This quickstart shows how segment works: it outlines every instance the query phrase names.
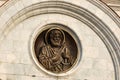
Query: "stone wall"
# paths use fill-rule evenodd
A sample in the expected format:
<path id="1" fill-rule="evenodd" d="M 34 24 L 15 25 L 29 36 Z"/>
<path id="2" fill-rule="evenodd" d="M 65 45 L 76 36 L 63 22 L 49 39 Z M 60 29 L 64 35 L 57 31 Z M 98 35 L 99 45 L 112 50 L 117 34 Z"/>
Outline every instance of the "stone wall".
<path id="1" fill-rule="evenodd" d="M 120 29 L 117 24 L 120 24 L 118 20 L 119 20 L 118 16 L 108 9 L 102 6 L 106 6 L 98 1 L 94 1 L 92 2 L 89 0 L 77 0 L 79 1 L 71 0 L 54 1 L 48 0 L 31 0 L 33 1 L 25 0 L 12 0 L 14 1 L 8 3 L 2 7 L 0 9 L 0 42 L 0 80 L 120 80 L 119 75 L 119 52 L 120 48 L 119 44 L 120 40 L 120 36 L 117 34 L 120 34 Z M 72 30 L 73 30 L 78 37 L 81 43 L 81 48 L 80 47 L 77 49 L 82 49 L 81 54 L 82 56 L 80 61 L 74 71 L 70 71 L 70 73 L 63 73 L 68 75 L 65 76 L 57 76 L 49 75 L 51 74 L 45 72 L 38 66 L 36 64 L 32 56 L 31 55 L 31 48 L 30 48 L 33 43 L 31 43 L 31 40 L 34 40 L 34 35 L 36 31 L 41 29 L 44 25 L 48 24 L 51 23 L 58 23 L 63 24 L 67 26 Z M 93 4 L 97 4 L 98 2 L 98 6 Z M 107 14 L 103 11 L 107 11 Z M 45 3 L 43 2 L 46 1 Z"/>

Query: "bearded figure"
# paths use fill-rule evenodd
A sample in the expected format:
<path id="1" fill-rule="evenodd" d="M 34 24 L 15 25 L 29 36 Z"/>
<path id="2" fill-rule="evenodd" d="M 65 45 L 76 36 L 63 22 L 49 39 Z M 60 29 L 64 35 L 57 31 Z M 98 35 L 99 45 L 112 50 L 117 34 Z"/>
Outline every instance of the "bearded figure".
<path id="1" fill-rule="evenodd" d="M 46 32 L 45 36 L 45 40 L 43 41 L 45 41 L 45 45 L 41 47 L 39 54 L 39 60 L 43 67 L 44 67 L 48 70 L 53 72 L 60 73 L 60 72 L 68 70 L 73 64 L 74 63 L 74 59 L 71 54 L 69 49 L 67 47 L 65 43 L 65 35 L 64 33 L 61 29 L 57 28 L 59 29 L 54 28 L 56 29 L 50 29 Z"/>

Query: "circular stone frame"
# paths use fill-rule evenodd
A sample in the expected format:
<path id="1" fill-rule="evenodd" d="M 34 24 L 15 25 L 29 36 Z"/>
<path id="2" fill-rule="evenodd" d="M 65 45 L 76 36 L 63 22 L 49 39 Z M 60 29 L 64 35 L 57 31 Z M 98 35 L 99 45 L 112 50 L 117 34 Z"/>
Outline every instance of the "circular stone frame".
<path id="1" fill-rule="evenodd" d="M 120 44 L 119 34 L 118 36 L 120 29 L 120 22 L 119 18 L 110 8 L 100 1 L 98 0 L 76 0 L 78 1 L 68 0 L 55 1 L 49 0 L 40 0 L 37 2 L 31 2 L 27 4 L 24 2 L 22 3 L 26 5 L 23 7 L 24 6 L 19 6 L 19 10 L 17 11 L 13 11 L 11 15 L 10 13 L 8 20 L 4 20 L 1 24 L 1 31 L 0 43 L 2 43 L 11 30 L 13 30 L 16 26 L 17 25 L 27 19 L 38 15 L 46 14 L 50 14 L 54 13 L 59 14 L 63 14 L 71 17 L 83 22 L 84 23 L 90 27 L 99 37 L 104 43 L 106 46 L 107 50 L 108 50 L 111 57 L 111 59 L 113 63 L 115 75 L 115 80 L 120 80 Z M 19 1 L 15 0 L 13 0 L 7 2 L 5 6 L 4 4 L 0 9 L 0 15 L 2 15 L 4 13 L 5 16 L 7 14 L 8 16 L 9 11 L 11 14 L 11 10 L 9 9 L 14 9 L 16 10 L 13 5 L 19 4 Z M 110 23 L 106 23 L 105 17 L 107 17 L 115 24 L 112 26 L 108 24 L 112 24 Z M 104 18 L 99 14 L 95 14 L 95 13 L 93 9 L 94 8 L 98 9 L 97 10 L 97 12 L 102 12 L 102 14 L 100 14 L 105 16 Z M 82 5 L 83 3 L 87 3 L 87 5 L 90 5 L 94 7 L 86 7 L 86 5 Z M 5 17 L 1 17 L 1 20 L 5 19 L 3 18 Z M 117 31 L 113 30 L 116 29 Z M 82 4 L 79 3 L 83 2 L 82 3 Z M 28 46 L 30 46 L 29 44 Z M 30 37 L 31 39 L 31 36 Z"/>
<path id="2" fill-rule="evenodd" d="M 80 40 L 76 34 L 73 32 L 75 31 L 73 31 L 68 27 L 62 24 L 56 23 L 50 23 L 52 24 L 47 24 L 41 27 L 42 26 L 39 27 L 34 31 L 30 40 L 30 50 L 31 56 L 34 62 L 38 69 L 39 70 L 41 70 L 47 73 L 48 74 L 55 76 L 65 76 L 70 74 L 76 70 L 79 65 L 80 62 L 82 57 L 82 48 Z M 45 70 L 45 66 L 44 68 L 43 66 L 39 61 L 37 57 L 35 48 L 37 47 L 35 47 L 36 41 L 42 32 L 43 33 L 45 31 L 50 29 L 51 28 L 56 28 L 57 29 L 58 28 L 69 34 L 73 39 L 75 41 L 76 49 L 77 47 L 76 51 L 77 49 L 76 53 L 77 51 L 76 56 L 76 58 L 73 65 L 67 70 L 62 72 L 58 73 L 53 72 L 46 69 Z M 53 27 L 54 26 L 56 27 Z"/>

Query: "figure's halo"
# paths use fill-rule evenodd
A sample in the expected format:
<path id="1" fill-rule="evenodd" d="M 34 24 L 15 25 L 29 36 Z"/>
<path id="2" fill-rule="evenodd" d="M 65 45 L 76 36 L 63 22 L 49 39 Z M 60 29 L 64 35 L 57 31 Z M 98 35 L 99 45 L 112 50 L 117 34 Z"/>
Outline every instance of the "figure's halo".
<path id="1" fill-rule="evenodd" d="M 51 28 L 46 32 L 45 37 L 45 43 L 48 44 L 49 44 L 48 40 L 50 39 L 48 39 L 51 31 L 54 30 L 59 30 L 61 33 L 63 38 L 61 44 L 64 44 L 65 40 L 65 35 L 63 31 L 62 30 L 62 29 L 54 27 L 52 28 Z"/>

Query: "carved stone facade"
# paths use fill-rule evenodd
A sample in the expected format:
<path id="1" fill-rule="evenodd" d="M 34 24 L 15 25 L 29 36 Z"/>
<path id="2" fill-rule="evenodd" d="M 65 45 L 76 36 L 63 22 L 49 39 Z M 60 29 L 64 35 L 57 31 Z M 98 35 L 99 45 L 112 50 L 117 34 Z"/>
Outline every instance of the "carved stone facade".
<path id="1" fill-rule="evenodd" d="M 118 0 L 100 0 L 106 3 L 118 4 L 120 4 L 120 1 Z"/>
<path id="2" fill-rule="evenodd" d="M 120 21 L 118 16 L 107 6 L 103 3 L 98 0 L 76 0 L 78 1 L 72 0 L 31 0 L 33 1 L 25 0 L 11 0 L 10 2 L 8 1 L 5 5 L 0 8 L 0 79 L 3 80 L 120 80 L 120 41 Z"/>
<path id="3" fill-rule="evenodd" d="M 62 27 L 68 27 L 60 24 L 57 24 L 53 23 L 55 24 L 50 24 L 43 26 L 44 28 L 48 27 L 50 28 L 46 28 L 48 29 L 42 31 L 37 38 L 35 42 L 35 48 L 34 46 L 35 52 L 35 54 L 38 60 L 38 61 L 41 65 L 41 66 L 49 71 L 53 72 L 54 73 L 60 73 L 65 72 L 69 70 L 73 67 L 76 62 L 77 58 L 78 55 L 76 55 L 81 53 L 78 53 L 78 49 L 77 45 L 75 41 L 72 37 L 74 35 L 70 35 L 67 31 L 66 33 L 66 29 L 62 29 Z"/>

